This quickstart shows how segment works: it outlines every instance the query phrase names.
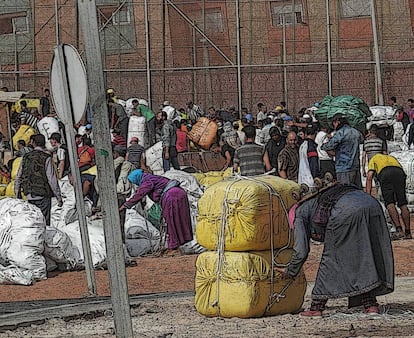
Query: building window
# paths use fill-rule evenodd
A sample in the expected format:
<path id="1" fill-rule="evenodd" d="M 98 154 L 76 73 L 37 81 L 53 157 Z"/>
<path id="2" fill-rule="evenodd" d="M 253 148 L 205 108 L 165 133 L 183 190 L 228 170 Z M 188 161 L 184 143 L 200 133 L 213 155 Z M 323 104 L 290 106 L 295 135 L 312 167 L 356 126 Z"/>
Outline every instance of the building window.
<path id="1" fill-rule="evenodd" d="M 1 14 L 0 17 L 0 35 L 13 34 L 20 34 L 29 32 L 29 24 L 27 14 L 26 12 L 19 12 L 15 13 Z"/>
<path id="2" fill-rule="evenodd" d="M 370 2 L 365 0 L 341 0 L 341 15 L 344 19 L 345 18 L 366 17 L 371 15 L 371 11 Z"/>
<path id="3" fill-rule="evenodd" d="M 207 33 L 220 33 L 224 32 L 224 27 L 223 16 L 222 12 L 220 8 L 213 8 L 215 9 L 210 9 L 206 10 L 206 15 L 205 13 L 206 19 L 206 29 Z"/>
<path id="4" fill-rule="evenodd" d="M 272 25 L 275 26 L 282 25 L 283 23 L 288 24 L 300 24 L 304 22 L 303 17 L 303 8 L 302 1 L 295 1 L 295 5 L 292 11 L 292 0 L 278 0 L 276 1 L 271 1 L 270 6 L 271 4 Z"/>
<path id="5" fill-rule="evenodd" d="M 127 25 L 131 23 L 131 16 L 128 5 L 119 6 L 113 5 L 109 5 L 107 6 L 98 6 L 98 14 L 100 27 L 104 27 L 110 25 Z"/>

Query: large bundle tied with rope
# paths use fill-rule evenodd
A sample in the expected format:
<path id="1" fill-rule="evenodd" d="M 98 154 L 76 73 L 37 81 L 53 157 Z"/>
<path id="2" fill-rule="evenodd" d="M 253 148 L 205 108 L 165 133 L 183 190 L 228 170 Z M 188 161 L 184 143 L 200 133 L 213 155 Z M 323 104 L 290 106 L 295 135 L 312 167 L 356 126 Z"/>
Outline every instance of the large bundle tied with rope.
<path id="1" fill-rule="evenodd" d="M 192 174 L 196 179 L 199 183 L 201 185 L 207 188 L 216 183 L 219 182 L 232 175 L 232 168 L 229 168 L 224 171 L 211 171 L 204 173 L 194 173 Z"/>
<path id="2" fill-rule="evenodd" d="M 271 175 L 261 175 L 251 177 L 233 176 L 218 182 L 206 189 L 198 204 L 199 212 L 196 233 L 198 243 L 209 250 L 237 251 L 268 250 L 285 247 L 292 244 L 291 232 L 288 225 L 287 212 L 295 202 L 291 193 L 300 189 L 297 183 Z"/>
<path id="3" fill-rule="evenodd" d="M 214 142 L 215 142 L 218 128 L 216 121 L 212 121 L 205 117 L 200 117 L 196 123 L 192 127 L 192 128 L 188 134 L 190 140 L 192 141 L 203 149 L 208 150 Z"/>
<path id="4" fill-rule="evenodd" d="M 234 317 L 246 318 L 259 317 L 267 315 L 278 315 L 297 312 L 302 306 L 306 289 L 306 281 L 303 269 L 295 279 L 287 279 L 282 277 L 280 273 L 274 270 L 275 266 L 284 266 L 289 262 L 292 252 L 291 248 L 278 251 L 240 252 L 206 252 L 199 255 L 196 262 L 196 275 L 195 306 L 198 312 L 209 317 L 214 317 L 218 316 L 227 318 Z"/>
<path id="5" fill-rule="evenodd" d="M 337 114 L 342 114 L 347 120 L 350 125 L 358 130 L 365 135 L 366 131 L 366 124 L 372 113 L 365 101 L 360 98 L 349 95 L 336 96 L 338 97 L 329 96 L 325 96 L 320 104 L 319 108 L 315 112 L 315 116 L 322 126 L 332 128 L 331 119 Z"/>

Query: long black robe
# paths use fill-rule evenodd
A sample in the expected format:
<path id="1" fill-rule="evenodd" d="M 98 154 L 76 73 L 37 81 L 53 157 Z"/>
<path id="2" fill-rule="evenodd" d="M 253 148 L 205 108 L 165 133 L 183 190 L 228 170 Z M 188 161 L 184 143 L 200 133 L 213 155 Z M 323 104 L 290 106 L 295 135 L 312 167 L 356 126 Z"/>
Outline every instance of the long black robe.
<path id="1" fill-rule="evenodd" d="M 394 288 L 394 265 L 392 248 L 389 234 L 383 211 L 378 201 L 365 192 L 357 190 L 344 194 L 333 207 L 327 224 L 323 252 L 312 295 L 312 300 L 347 297 L 358 299 L 359 295 L 369 292 L 374 296 L 382 295 L 392 292 Z M 294 225 L 294 233 L 295 237 L 294 250 L 290 264 L 287 269 L 287 274 L 292 277 L 297 274 L 308 256 L 310 236 L 314 224 L 312 221 L 318 205 L 317 197 L 303 203 L 296 209 Z M 349 305 L 354 306 L 358 304 Z"/>

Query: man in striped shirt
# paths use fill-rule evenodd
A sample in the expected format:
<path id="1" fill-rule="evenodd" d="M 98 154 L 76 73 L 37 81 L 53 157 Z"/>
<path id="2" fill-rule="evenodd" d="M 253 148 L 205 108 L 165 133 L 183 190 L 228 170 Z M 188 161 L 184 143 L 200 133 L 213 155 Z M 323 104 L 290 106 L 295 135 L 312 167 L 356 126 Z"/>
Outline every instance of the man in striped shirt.
<path id="1" fill-rule="evenodd" d="M 143 162 L 145 163 L 144 159 L 145 157 L 145 150 L 143 146 L 138 143 L 139 141 L 137 137 L 132 137 L 130 141 L 130 145 L 127 150 L 127 160 L 134 165 L 134 169 L 138 169 L 142 167 Z"/>
<path id="2" fill-rule="evenodd" d="M 376 124 L 372 124 L 369 130 L 369 133 L 364 141 L 363 147 L 362 158 L 362 172 L 364 177 L 368 176 L 367 175 L 366 170 L 366 163 L 367 163 L 366 159 L 368 158 L 368 163 L 374 155 L 379 154 L 387 154 L 387 145 L 385 140 L 383 140 L 377 136 L 378 131 L 378 127 Z"/>
<path id="3" fill-rule="evenodd" d="M 20 101 L 21 108 L 20 117 L 21 124 L 29 125 L 30 126 L 36 130 L 38 133 L 37 124 L 39 120 L 31 113 L 27 107 L 27 103 L 25 100 L 21 100 L 23 101 Z"/>
<path id="4" fill-rule="evenodd" d="M 256 129 L 253 125 L 249 125 L 245 127 L 244 126 L 243 130 L 246 136 L 246 142 L 235 150 L 233 161 L 233 171 L 236 172 L 240 166 L 240 172 L 242 176 L 252 176 L 257 175 L 264 174 L 265 168 L 263 159 L 264 153 L 264 147 L 259 145 L 254 142 L 256 135 Z"/>

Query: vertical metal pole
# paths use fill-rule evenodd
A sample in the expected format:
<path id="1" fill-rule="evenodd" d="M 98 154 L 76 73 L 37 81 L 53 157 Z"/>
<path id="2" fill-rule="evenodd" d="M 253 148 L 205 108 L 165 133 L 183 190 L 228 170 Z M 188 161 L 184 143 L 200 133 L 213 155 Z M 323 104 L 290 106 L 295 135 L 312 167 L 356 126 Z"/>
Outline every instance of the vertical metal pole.
<path id="1" fill-rule="evenodd" d="M 332 95 L 332 69 L 331 48 L 331 28 L 330 15 L 330 11 L 329 0 L 326 0 L 326 24 L 327 44 L 327 62 L 328 82 L 328 93 L 331 97 Z"/>
<path id="2" fill-rule="evenodd" d="M 163 96 L 163 101 L 165 100 L 166 86 L 166 70 L 165 72 L 166 64 L 166 26 L 166 16 L 168 8 L 168 7 L 167 3 L 163 0 L 162 3 L 162 55 L 162 65 L 163 69 L 162 74 L 163 92 L 162 90 Z"/>
<path id="3" fill-rule="evenodd" d="M 237 78 L 238 100 L 238 106 L 240 118 L 243 116 L 241 116 L 242 100 L 242 89 L 241 68 L 241 51 L 240 30 L 240 15 L 239 0 L 236 0 L 236 21 L 237 43 Z"/>
<path id="4" fill-rule="evenodd" d="M 57 46 L 60 42 L 59 24 L 59 15 L 58 0 L 55 0 L 55 32 L 56 44 Z"/>
<path id="5" fill-rule="evenodd" d="M 16 27 L 14 19 L 12 19 L 13 30 L 14 38 L 14 52 L 15 72 L 15 89 L 17 92 L 20 88 L 19 87 L 19 64 L 18 47 L 18 43 L 17 36 Z"/>
<path id="6" fill-rule="evenodd" d="M 123 247 L 122 242 L 115 181 L 115 176 L 108 117 L 104 84 L 103 68 L 97 20 L 96 5 L 95 0 L 78 0 L 79 14 L 82 33 L 85 50 L 90 98 L 92 109 L 92 123 L 96 132 L 94 134 L 100 195 L 102 200 L 103 222 L 106 246 L 108 258 L 109 277 L 116 336 L 121 337 L 133 337 L 131 317 Z"/>
<path id="7" fill-rule="evenodd" d="M 196 24 L 194 20 L 193 22 L 192 33 L 192 38 L 193 58 L 193 66 L 194 68 L 197 67 L 197 57 L 196 38 L 196 32 L 195 28 L 194 28 Z M 193 89 L 192 102 L 197 102 L 197 78 L 197 74 L 195 69 L 193 69 L 192 73 Z"/>
<path id="8" fill-rule="evenodd" d="M 14 149 L 12 139 L 12 135 L 11 122 L 10 115 L 9 106 L 6 102 L 6 113 L 8 133 L 8 136 L 10 148 L 10 153 L 12 159 L 14 156 Z M 3 155 L 4 157 L 4 153 L 2 153 Z"/>
<path id="9" fill-rule="evenodd" d="M 61 116 L 66 126 L 65 131 L 71 170 L 74 180 L 74 187 L 76 202 L 76 207 L 78 214 L 82 246 L 84 257 L 86 274 L 87 278 L 88 292 L 89 296 L 96 296 L 97 290 L 89 238 L 87 222 L 81 182 L 80 173 L 77 164 L 77 154 L 74 131 L 71 127 L 73 124 L 73 119 L 71 115 L 72 107 L 67 76 L 67 73 L 64 67 L 65 63 L 63 46 L 59 44 L 55 50 L 55 58 L 59 60 L 57 64 L 59 68 L 58 72 L 61 79 L 62 88 L 60 92 L 64 93 L 65 110 L 67 113 L 63 116 Z"/>
<path id="10" fill-rule="evenodd" d="M 287 85 L 287 69 L 286 65 L 287 59 L 286 37 L 286 21 L 285 16 L 286 15 L 282 14 L 282 42 L 283 48 L 282 46 L 283 52 L 283 98 L 286 103 L 287 103 L 287 90 L 288 92 Z"/>
<path id="11" fill-rule="evenodd" d="M 148 2 L 149 1 L 145 0 L 144 5 L 145 22 L 146 46 L 146 64 L 147 86 L 147 92 L 148 102 L 151 108 L 152 97 L 151 82 L 151 71 L 150 66 L 151 68 L 150 52 L 149 21 Z"/>
<path id="12" fill-rule="evenodd" d="M 375 2 L 374 0 L 370 0 L 371 10 L 371 18 L 373 34 L 374 46 L 375 68 L 375 74 L 376 86 L 375 84 L 376 92 L 376 101 L 379 105 L 383 105 L 384 103 L 383 91 L 381 66 L 379 49 L 378 40 L 378 35 L 377 24 L 376 11 Z"/>
<path id="13" fill-rule="evenodd" d="M 296 54 L 295 55 L 296 41 L 296 25 L 297 21 L 296 14 L 296 0 L 292 0 L 292 19 L 293 17 L 292 24 L 292 41 L 291 39 L 292 50 L 291 54 L 292 60 L 291 64 L 295 64 Z M 296 67 L 293 67 L 293 72 L 291 72 L 292 86 L 293 95 L 295 95 L 296 87 Z M 296 110 L 296 100 L 293 100 L 293 106 L 290 106 L 287 102 L 287 106 L 291 111 L 295 112 Z"/>

